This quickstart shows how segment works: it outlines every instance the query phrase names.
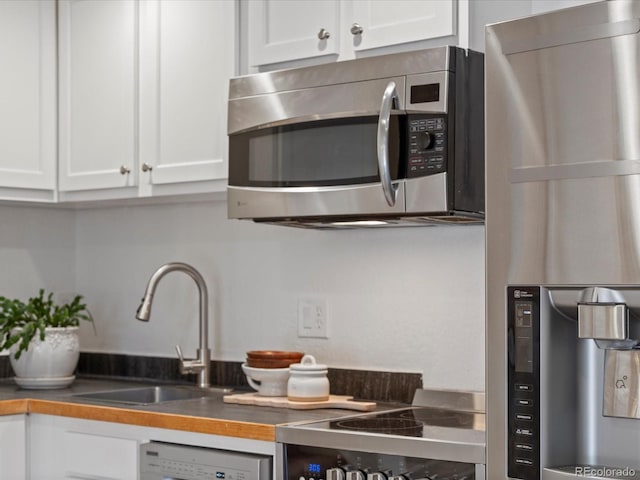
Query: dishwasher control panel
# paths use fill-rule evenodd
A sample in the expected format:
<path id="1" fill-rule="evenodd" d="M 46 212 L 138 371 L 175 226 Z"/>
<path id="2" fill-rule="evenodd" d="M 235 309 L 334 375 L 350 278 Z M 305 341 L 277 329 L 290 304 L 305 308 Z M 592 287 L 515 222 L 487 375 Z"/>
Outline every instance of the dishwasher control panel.
<path id="1" fill-rule="evenodd" d="M 193 446 L 182 445 L 160 442 L 149 442 L 140 446 L 140 480 L 164 480 L 169 479 L 192 480 L 272 480 L 272 456 L 251 454 Z"/>

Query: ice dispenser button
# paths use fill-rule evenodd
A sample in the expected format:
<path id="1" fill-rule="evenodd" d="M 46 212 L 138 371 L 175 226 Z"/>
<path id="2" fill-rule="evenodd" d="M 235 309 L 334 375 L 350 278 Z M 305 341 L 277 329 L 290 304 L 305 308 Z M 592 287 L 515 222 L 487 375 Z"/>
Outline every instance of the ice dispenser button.
<path id="1" fill-rule="evenodd" d="M 605 358 L 604 391 L 603 414 L 605 416 L 640 419 L 640 350 L 607 350 Z"/>

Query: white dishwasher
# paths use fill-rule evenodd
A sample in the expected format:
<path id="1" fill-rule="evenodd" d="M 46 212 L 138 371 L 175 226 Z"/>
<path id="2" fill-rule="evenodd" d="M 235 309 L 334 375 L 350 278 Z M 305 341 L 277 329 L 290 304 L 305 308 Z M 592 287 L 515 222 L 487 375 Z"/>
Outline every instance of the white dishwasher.
<path id="1" fill-rule="evenodd" d="M 272 457 L 265 455 L 252 454 L 201 447 L 181 445 L 161 442 L 151 442 L 140 445 L 140 480 L 271 480 L 272 474 Z"/>

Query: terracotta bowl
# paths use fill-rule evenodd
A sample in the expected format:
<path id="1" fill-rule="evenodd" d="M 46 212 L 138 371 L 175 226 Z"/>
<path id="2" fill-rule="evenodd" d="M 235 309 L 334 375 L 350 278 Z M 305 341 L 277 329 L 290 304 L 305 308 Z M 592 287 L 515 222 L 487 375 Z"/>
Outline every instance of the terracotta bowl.
<path id="1" fill-rule="evenodd" d="M 247 352 L 247 358 L 246 363 L 249 367 L 256 368 L 287 368 L 292 364 L 300 362 L 304 354 L 303 352 L 278 351 L 262 350 L 264 351 L 251 351 Z"/>

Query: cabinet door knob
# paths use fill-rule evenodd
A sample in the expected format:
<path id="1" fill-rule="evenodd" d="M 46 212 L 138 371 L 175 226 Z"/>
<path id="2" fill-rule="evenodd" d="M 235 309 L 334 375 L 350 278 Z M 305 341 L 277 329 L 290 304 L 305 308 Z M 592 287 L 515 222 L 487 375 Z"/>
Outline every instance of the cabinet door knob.
<path id="1" fill-rule="evenodd" d="M 363 32 L 363 28 L 360 24 L 356 23 L 354 23 L 351 27 L 350 31 L 352 35 L 356 36 L 357 35 L 361 35 Z"/>
<path id="2" fill-rule="evenodd" d="M 152 170 L 154 168 L 146 162 L 142 164 L 141 168 L 142 172 L 147 172 Z"/>
<path id="3" fill-rule="evenodd" d="M 325 40 L 329 38 L 330 38 L 330 32 L 323 28 L 321 28 L 317 35 L 319 40 Z"/>
<path id="4" fill-rule="evenodd" d="M 122 165 L 119 170 L 122 175 L 125 175 L 130 173 L 130 169 L 128 168 L 124 165 Z"/>

